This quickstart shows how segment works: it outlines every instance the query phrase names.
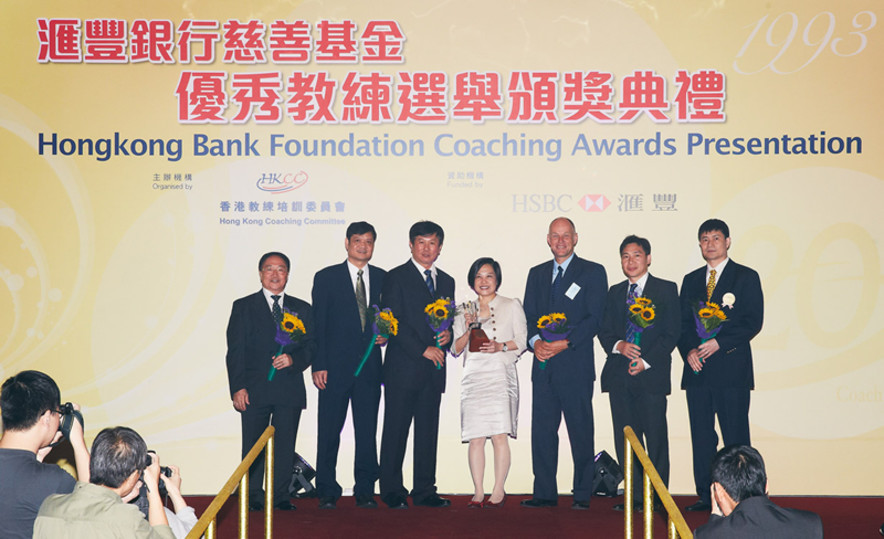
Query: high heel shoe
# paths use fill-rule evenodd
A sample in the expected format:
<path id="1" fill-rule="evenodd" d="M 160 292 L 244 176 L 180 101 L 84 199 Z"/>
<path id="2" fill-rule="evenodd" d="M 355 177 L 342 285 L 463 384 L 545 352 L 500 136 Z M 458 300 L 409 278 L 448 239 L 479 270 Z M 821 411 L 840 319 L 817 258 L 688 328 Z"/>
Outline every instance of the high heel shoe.
<path id="1" fill-rule="evenodd" d="M 470 509 L 479 509 L 484 507 L 486 502 L 482 501 L 471 501 L 473 500 L 469 501 L 467 507 Z"/>
<path id="2" fill-rule="evenodd" d="M 501 508 L 503 507 L 506 500 L 506 494 L 504 494 L 504 496 L 501 500 L 500 502 L 496 503 L 490 501 L 490 496 L 489 499 L 484 503 L 484 507 L 489 508 Z"/>

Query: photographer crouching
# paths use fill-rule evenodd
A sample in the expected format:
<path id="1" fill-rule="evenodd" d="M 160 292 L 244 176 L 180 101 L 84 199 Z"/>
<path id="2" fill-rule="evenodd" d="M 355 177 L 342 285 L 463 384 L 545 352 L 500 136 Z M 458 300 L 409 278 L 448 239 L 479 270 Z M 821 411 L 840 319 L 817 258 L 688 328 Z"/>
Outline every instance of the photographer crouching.
<path id="1" fill-rule="evenodd" d="M 28 370 L 21 372 L 5 380 L 0 391 L 0 404 L 3 432 L 0 442 L 0 526 L 4 538 L 31 538 L 38 511 L 45 498 L 52 494 L 65 494 L 73 491 L 77 480 L 56 465 L 42 462 L 54 446 L 65 437 L 69 439 L 73 449 L 78 479 L 89 482 L 90 476 L 90 456 L 84 439 L 83 424 L 78 406 L 70 403 L 61 406 L 59 387 L 52 378 L 39 371 Z"/>
<path id="2" fill-rule="evenodd" d="M 102 429 L 92 444 L 89 483 L 78 481 L 72 493 L 51 495 L 42 504 L 34 525 L 34 539 L 81 538 L 97 539 L 121 537 L 136 537 L 150 539 L 174 539 L 174 535 L 169 525 L 159 491 L 160 465 L 156 455 L 148 453 L 146 444 L 138 433 L 126 426 Z M 140 480 L 146 486 L 148 505 L 147 521 L 137 507 L 123 502 L 123 498 L 137 490 Z"/>

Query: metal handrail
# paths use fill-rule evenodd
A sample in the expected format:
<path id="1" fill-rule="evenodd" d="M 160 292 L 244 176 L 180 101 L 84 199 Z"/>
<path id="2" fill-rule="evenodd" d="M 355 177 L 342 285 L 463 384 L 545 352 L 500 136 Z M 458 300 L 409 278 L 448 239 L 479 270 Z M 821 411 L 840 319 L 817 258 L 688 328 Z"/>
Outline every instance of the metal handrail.
<path id="1" fill-rule="evenodd" d="M 265 462 L 265 535 L 266 539 L 272 539 L 273 505 L 274 436 L 275 430 L 274 426 L 268 426 L 204 512 L 196 524 L 187 535 L 185 539 L 196 539 L 205 534 L 205 539 L 214 539 L 216 531 L 216 518 L 218 513 L 239 485 L 239 539 L 248 539 L 248 517 L 249 511 L 248 488 L 248 472 L 251 465 L 266 447 Z"/>
<path id="2" fill-rule="evenodd" d="M 625 539 L 633 539 L 633 451 L 638 458 L 643 469 L 644 487 L 643 491 L 644 537 L 650 539 L 653 535 L 653 492 L 656 491 L 668 515 L 668 539 L 679 537 L 686 539 L 693 539 L 693 534 L 671 496 L 667 488 L 631 427 L 627 425 L 624 429 L 625 445 L 623 469 L 625 479 L 624 490 L 624 514 L 625 528 L 624 535 Z"/>

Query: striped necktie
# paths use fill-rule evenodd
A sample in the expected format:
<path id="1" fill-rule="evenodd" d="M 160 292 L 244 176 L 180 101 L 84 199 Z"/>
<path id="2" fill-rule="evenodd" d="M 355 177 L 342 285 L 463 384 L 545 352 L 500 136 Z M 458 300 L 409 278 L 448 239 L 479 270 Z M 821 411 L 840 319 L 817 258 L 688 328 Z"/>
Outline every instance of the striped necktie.
<path id="1" fill-rule="evenodd" d="M 367 305 L 365 285 L 363 279 L 363 270 L 361 269 L 357 271 L 356 293 L 356 297 L 359 313 L 362 329 L 365 330 L 367 311 Z"/>

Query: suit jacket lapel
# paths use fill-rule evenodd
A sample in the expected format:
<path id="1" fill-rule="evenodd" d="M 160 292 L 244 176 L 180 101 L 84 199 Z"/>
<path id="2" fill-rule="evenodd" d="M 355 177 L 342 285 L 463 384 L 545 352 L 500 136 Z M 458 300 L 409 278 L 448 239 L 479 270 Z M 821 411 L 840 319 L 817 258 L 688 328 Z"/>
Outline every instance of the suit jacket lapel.
<path id="1" fill-rule="evenodd" d="M 622 321 L 619 330 L 619 335 L 625 338 L 626 332 L 626 327 L 628 320 L 627 315 L 628 315 L 626 306 L 629 283 L 629 281 L 627 280 L 616 286 L 614 292 L 615 296 L 619 296 L 621 301 L 616 302 L 615 313 L 613 313 L 614 319 Z"/>
<path id="2" fill-rule="evenodd" d="M 266 300 L 266 298 L 262 289 L 255 297 L 254 309 L 256 310 L 256 320 L 262 333 L 270 334 L 271 332 L 275 331 L 276 324 L 271 311 Z M 281 306 L 282 308 L 284 305 L 284 300 Z"/>
<path id="3" fill-rule="evenodd" d="M 712 295 L 711 301 L 716 303 L 721 306 L 723 295 L 732 290 L 736 271 L 735 263 L 731 260 L 730 260 L 717 280 L 715 288 Z"/>

